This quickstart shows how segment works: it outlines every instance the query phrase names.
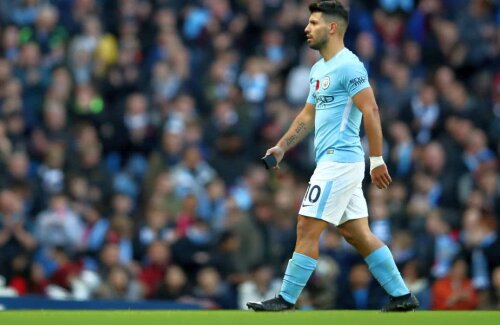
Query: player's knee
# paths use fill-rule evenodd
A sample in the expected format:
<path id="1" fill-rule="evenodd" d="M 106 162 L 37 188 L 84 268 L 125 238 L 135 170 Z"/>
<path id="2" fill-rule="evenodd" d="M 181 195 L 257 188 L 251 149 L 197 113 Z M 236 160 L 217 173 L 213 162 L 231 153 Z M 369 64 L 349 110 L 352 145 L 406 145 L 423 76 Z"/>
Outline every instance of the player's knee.
<path id="1" fill-rule="evenodd" d="M 355 247 L 359 247 L 367 243 L 372 235 L 370 232 L 353 232 L 347 229 L 343 228 L 338 228 L 340 233 L 349 244 Z"/>
<path id="2" fill-rule="evenodd" d="M 309 233 L 309 228 L 310 228 L 305 220 L 299 219 L 297 225 L 297 235 L 298 239 L 303 239 L 301 238 L 307 237 L 308 231 Z"/>
<path id="3" fill-rule="evenodd" d="M 313 222 L 305 218 L 299 218 L 297 225 L 297 239 L 300 241 L 318 240 L 321 233 L 323 229 Z"/>
<path id="4" fill-rule="evenodd" d="M 356 246 L 357 241 L 356 236 L 353 235 L 353 233 L 345 229 L 339 229 L 339 230 L 341 234 L 347 242 L 353 246 Z"/>

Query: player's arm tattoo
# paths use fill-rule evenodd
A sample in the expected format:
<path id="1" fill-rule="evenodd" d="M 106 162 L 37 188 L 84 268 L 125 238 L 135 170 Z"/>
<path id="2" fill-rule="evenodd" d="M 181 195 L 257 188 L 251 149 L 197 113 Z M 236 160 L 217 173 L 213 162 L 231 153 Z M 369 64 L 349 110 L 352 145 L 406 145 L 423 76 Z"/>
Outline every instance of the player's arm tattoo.
<path id="1" fill-rule="evenodd" d="M 293 134 L 290 136 L 286 138 L 286 142 L 287 146 L 291 146 L 295 143 L 298 138 L 299 134 L 301 134 L 306 128 L 306 123 L 299 121 L 295 129 L 295 134 Z"/>
<path id="2" fill-rule="evenodd" d="M 296 134 L 298 134 L 305 129 L 306 129 L 306 124 L 304 122 L 300 121 L 297 126 L 295 130 Z"/>
<path id="3" fill-rule="evenodd" d="M 286 143 L 288 147 L 289 145 L 289 147 L 295 142 L 297 137 L 295 136 L 297 135 L 291 135 L 290 137 L 286 138 Z"/>

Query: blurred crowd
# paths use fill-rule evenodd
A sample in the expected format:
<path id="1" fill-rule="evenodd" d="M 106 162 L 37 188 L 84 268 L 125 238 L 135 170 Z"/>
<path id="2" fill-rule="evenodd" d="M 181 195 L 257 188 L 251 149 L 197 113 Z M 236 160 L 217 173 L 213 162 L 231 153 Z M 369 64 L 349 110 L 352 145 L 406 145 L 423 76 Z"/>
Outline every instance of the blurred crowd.
<path id="1" fill-rule="evenodd" d="M 309 15 L 306 0 L 0 0 L 0 296 L 42 295 L 53 298 L 90 299 L 157 299 L 199 304 L 204 308 L 244 308 L 246 300 L 272 297 L 279 292 L 282 273 L 294 248 L 296 215 L 314 165 L 311 139 L 306 140 L 287 154 L 280 170 L 269 173 L 259 164 L 259 157 L 280 138 L 304 103 L 309 89 L 309 70 L 319 55 L 305 46 L 303 30 Z M 378 100 L 385 137 L 385 157 L 394 181 L 388 190 L 376 190 L 365 176 L 365 194 L 368 199 L 372 231 L 389 245 L 408 286 L 419 298 L 424 309 L 500 309 L 500 173 L 500 6 L 493 0 L 342 0 L 350 9 L 350 26 L 344 43 L 364 62 Z M 322 236 L 320 263 L 298 304 L 304 309 L 370 309 L 382 306 L 387 298 L 373 279 L 363 261 L 332 227 Z"/>

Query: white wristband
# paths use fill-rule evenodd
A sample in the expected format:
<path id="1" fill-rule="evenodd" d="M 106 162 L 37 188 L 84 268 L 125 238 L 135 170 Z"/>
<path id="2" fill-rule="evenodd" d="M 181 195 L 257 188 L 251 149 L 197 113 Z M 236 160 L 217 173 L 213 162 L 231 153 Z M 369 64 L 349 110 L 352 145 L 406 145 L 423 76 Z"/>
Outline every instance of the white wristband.
<path id="1" fill-rule="evenodd" d="M 370 157 L 370 175 L 372 171 L 375 168 L 385 164 L 385 163 L 382 156 L 377 156 L 379 157 Z"/>

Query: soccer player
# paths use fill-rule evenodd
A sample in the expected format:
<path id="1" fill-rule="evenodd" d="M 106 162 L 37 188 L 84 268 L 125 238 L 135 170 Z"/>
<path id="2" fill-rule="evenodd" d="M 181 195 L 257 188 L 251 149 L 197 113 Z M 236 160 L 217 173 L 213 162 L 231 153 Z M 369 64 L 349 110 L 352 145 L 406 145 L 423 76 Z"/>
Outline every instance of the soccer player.
<path id="1" fill-rule="evenodd" d="M 382 157 L 382 133 L 378 109 L 364 66 L 356 56 L 344 46 L 343 38 L 348 25 L 348 12 L 337 0 L 314 3 L 308 7 L 311 13 L 305 31 L 309 47 L 319 51 L 322 57 L 310 70 L 310 90 L 305 106 L 292 123 L 288 130 L 275 146 L 267 150 L 266 155 L 273 155 L 279 164 L 286 151 L 298 143 L 314 128 L 315 132 L 314 144 L 317 166 L 311 178 L 298 215 L 297 240 L 294 253 L 287 266 L 280 293 L 277 297 L 259 302 L 248 302 L 246 306 L 256 311 L 280 311 L 292 309 L 317 264 L 320 235 L 329 223 L 335 225 L 341 234 L 364 258 L 371 272 L 390 297 L 383 311 L 407 311 L 417 309 L 419 302 L 406 286 L 387 246 L 373 235 L 369 227 L 367 205 L 361 187 L 365 169 L 364 154 L 360 141 L 359 134 L 362 117 L 369 144 L 371 181 L 380 189 L 386 189 L 392 181 Z"/>

